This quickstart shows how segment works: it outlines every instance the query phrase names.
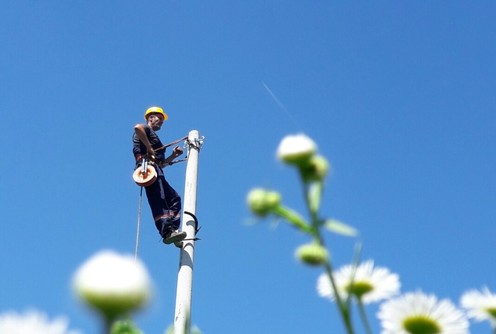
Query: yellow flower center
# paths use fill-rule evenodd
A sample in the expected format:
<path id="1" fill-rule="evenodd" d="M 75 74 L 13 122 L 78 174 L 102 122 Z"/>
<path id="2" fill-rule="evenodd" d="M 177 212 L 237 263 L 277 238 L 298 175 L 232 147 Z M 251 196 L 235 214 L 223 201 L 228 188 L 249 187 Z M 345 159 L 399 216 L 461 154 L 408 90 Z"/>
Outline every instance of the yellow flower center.
<path id="1" fill-rule="evenodd" d="M 494 318 L 496 318 L 496 308 L 487 308 L 486 311 Z"/>
<path id="2" fill-rule="evenodd" d="M 413 334 L 436 334 L 441 333 L 441 329 L 438 323 L 432 319 L 426 316 L 418 315 L 419 316 L 414 316 L 407 318 L 403 321 L 403 327 L 408 333 Z"/>
<path id="3" fill-rule="evenodd" d="M 359 299 L 365 294 L 373 290 L 375 288 L 368 282 L 360 281 L 356 281 L 347 286 L 346 291 L 347 289 L 348 293 L 354 295 Z"/>

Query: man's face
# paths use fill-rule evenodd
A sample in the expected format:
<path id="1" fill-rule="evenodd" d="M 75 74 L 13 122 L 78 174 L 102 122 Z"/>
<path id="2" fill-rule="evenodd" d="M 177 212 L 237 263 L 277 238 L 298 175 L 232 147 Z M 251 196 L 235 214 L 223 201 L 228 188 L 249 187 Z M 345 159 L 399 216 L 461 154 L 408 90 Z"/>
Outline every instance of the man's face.
<path id="1" fill-rule="evenodd" d="M 161 129 L 164 119 L 162 115 L 160 114 L 152 114 L 148 116 L 147 122 L 150 127 L 155 131 L 157 131 Z"/>

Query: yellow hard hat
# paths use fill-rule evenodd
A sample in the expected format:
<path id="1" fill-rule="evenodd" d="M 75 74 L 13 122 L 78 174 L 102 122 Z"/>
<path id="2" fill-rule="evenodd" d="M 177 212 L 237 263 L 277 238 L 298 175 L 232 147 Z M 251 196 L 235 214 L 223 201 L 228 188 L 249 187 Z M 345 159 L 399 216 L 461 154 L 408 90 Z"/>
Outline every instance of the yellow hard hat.
<path id="1" fill-rule="evenodd" d="M 162 108 L 155 106 L 154 106 L 147 109 L 144 115 L 145 120 L 146 120 L 148 115 L 152 113 L 156 113 L 160 114 L 164 117 L 164 121 L 168 119 L 168 115 L 164 112 Z"/>

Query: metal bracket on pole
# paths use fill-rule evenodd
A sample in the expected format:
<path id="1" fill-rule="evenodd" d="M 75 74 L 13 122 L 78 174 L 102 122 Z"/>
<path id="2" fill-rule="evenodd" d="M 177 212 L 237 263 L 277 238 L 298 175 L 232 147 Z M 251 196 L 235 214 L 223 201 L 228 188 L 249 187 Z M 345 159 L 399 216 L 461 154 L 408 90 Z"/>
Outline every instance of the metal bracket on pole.
<path id="1" fill-rule="evenodd" d="M 191 313 L 192 287 L 194 260 L 194 253 L 197 229 L 196 210 L 197 179 L 198 175 L 198 158 L 200 149 L 203 142 L 203 137 L 199 138 L 199 134 L 197 130 L 191 130 L 188 136 L 188 157 L 186 171 L 184 201 L 182 219 L 182 230 L 187 232 L 187 236 L 180 251 L 180 262 L 177 282 L 174 330 L 174 334 L 189 334 L 191 327 Z"/>

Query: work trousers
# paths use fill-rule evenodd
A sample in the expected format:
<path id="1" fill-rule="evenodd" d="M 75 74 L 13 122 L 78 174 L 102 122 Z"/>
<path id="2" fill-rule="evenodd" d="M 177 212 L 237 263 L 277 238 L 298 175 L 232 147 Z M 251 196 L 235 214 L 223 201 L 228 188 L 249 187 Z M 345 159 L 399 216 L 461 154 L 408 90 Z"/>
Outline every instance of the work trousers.
<path id="1" fill-rule="evenodd" d="M 166 180 L 160 167 L 154 166 L 157 170 L 157 178 L 155 182 L 145 188 L 148 200 L 155 222 L 156 227 L 163 238 L 170 232 L 179 229 L 180 224 L 181 206 L 181 199 L 177 192 L 172 188 Z"/>

